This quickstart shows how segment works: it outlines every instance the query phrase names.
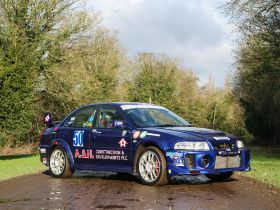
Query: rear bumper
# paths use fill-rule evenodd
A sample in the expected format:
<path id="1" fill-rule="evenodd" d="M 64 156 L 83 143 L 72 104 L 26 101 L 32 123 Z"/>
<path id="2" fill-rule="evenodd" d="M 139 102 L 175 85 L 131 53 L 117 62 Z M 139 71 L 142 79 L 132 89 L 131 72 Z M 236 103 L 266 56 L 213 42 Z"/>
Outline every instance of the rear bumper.
<path id="1" fill-rule="evenodd" d="M 205 152 L 195 152 L 177 151 L 171 150 L 166 152 L 166 158 L 168 170 L 168 176 L 188 175 L 211 174 L 215 174 L 228 172 L 249 171 L 250 169 L 250 151 L 247 149 L 241 149 L 234 152 L 230 152 L 224 151 L 220 153 L 214 150 L 209 151 Z"/>
<path id="2" fill-rule="evenodd" d="M 40 161 L 47 166 L 49 165 L 48 155 L 48 151 L 49 149 L 48 145 L 40 145 L 38 148 L 40 156 Z"/>

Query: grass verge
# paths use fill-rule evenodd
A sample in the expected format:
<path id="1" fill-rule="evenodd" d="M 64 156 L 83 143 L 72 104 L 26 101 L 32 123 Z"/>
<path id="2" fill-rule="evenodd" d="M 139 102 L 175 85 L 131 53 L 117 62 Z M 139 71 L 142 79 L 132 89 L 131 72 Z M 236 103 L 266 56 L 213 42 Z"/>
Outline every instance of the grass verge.
<path id="1" fill-rule="evenodd" d="M 47 167 L 42 164 L 39 159 L 39 155 L 37 154 L 27 154 L 25 155 L 18 155 L 0 156 L 0 181 L 5 180 L 23 175 L 29 174 L 36 173 L 45 169 L 47 169 Z"/>
<path id="2" fill-rule="evenodd" d="M 250 147 L 251 153 L 251 170 L 250 172 L 242 173 L 242 175 L 248 176 L 267 184 L 280 188 L 280 148 L 275 149 L 271 148 L 253 147 L 251 149 Z"/>

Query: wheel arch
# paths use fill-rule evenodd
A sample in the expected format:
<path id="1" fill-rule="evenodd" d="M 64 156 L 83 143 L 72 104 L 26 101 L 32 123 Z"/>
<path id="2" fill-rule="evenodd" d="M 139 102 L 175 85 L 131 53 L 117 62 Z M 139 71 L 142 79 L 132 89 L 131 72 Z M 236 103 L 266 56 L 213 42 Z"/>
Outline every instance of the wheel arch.
<path id="1" fill-rule="evenodd" d="M 134 157 L 133 172 L 136 176 L 137 172 L 136 170 L 138 158 L 141 153 L 144 149 L 148 147 L 153 146 L 159 149 L 163 154 L 164 156 L 165 154 L 164 150 L 156 143 L 154 142 L 144 142 L 140 144 L 139 144 L 137 148 L 136 147 L 136 151 Z"/>
<path id="2" fill-rule="evenodd" d="M 73 172 L 75 169 L 75 164 L 72 152 L 71 153 L 71 149 L 68 143 L 65 141 L 61 139 L 55 139 L 50 143 L 50 147 L 48 156 L 50 157 L 50 154 L 52 150 L 56 147 L 59 147 L 63 148 L 66 154 L 69 161 L 70 166 L 70 170 Z"/>

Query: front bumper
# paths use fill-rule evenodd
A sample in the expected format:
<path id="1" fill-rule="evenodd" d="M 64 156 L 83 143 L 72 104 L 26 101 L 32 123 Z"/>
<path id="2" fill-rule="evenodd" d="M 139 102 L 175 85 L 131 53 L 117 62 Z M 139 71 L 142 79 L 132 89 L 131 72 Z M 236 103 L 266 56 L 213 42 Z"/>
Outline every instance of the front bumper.
<path id="1" fill-rule="evenodd" d="M 187 175 L 211 174 L 226 173 L 224 172 L 250 171 L 250 151 L 247 149 L 240 149 L 235 151 L 219 151 L 213 150 L 200 152 L 192 151 L 176 150 L 172 150 L 166 151 L 166 158 L 168 170 L 168 176 Z"/>

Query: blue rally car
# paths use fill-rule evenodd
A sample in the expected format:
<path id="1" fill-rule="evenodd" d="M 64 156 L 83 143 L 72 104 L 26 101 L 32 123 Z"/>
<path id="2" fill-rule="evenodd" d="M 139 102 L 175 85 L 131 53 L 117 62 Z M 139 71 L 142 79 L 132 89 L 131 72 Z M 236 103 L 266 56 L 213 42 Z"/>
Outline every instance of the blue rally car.
<path id="1" fill-rule="evenodd" d="M 250 154 L 248 149 L 244 148 L 243 142 L 238 138 L 220 131 L 193 127 L 186 121 L 164 107 L 142 103 L 101 103 L 81 107 L 69 114 L 65 119 L 54 126 L 50 114 L 45 115 L 46 128 L 41 135 L 40 146 L 40 159 L 44 164 L 49 166 L 51 172 L 54 177 L 70 177 L 75 170 L 90 170 L 129 173 L 137 175 L 145 185 L 163 185 L 168 183 L 169 178 L 173 176 L 205 174 L 209 179 L 221 181 L 228 179 L 235 171 L 250 171 Z"/>

